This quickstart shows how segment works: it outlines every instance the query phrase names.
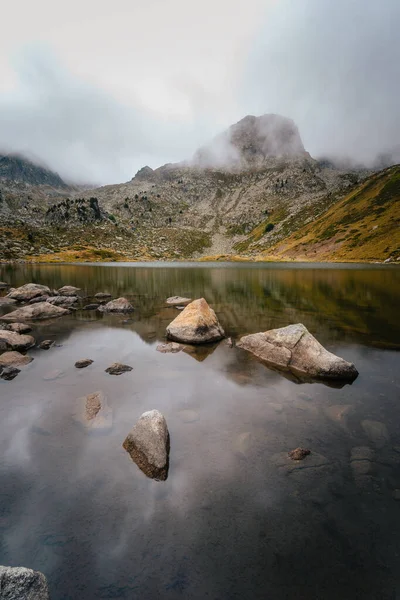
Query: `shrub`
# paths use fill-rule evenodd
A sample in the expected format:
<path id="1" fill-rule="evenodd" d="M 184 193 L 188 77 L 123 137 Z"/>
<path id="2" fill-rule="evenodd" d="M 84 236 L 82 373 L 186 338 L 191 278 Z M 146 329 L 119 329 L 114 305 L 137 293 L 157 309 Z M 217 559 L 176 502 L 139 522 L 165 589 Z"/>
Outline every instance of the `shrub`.
<path id="1" fill-rule="evenodd" d="M 268 223 L 265 228 L 265 233 L 268 233 L 274 229 L 274 224 L 272 223 Z"/>

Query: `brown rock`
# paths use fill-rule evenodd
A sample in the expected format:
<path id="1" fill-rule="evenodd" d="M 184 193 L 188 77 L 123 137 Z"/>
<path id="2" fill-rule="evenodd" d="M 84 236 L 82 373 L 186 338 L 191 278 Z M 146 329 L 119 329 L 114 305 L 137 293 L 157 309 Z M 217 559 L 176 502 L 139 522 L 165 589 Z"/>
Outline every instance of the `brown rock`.
<path id="1" fill-rule="evenodd" d="M 106 299 L 111 297 L 111 295 L 110 293 L 102 292 L 97 292 L 94 297 L 99 300 L 101 300 Z"/>
<path id="2" fill-rule="evenodd" d="M 177 342 L 169 342 L 171 343 L 167 343 L 159 344 L 156 348 L 157 351 L 163 353 L 176 353 L 182 351 L 185 347 L 184 345 L 176 343 Z"/>
<path id="3" fill-rule="evenodd" d="M 353 364 L 327 351 L 308 331 L 303 324 L 296 324 L 262 333 L 258 333 L 242 337 L 237 346 L 251 352 L 264 361 L 277 368 L 289 371 L 300 378 L 352 381 L 359 375 Z"/>
<path id="4" fill-rule="evenodd" d="M 112 375 L 120 375 L 126 372 L 132 371 L 133 369 L 132 367 L 119 363 L 114 363 L 104 371 Z"/>
<path id="5" fill-rule="evenodd" d="M 113 423 L 112 410 L 108 405 L 106 396 L 102 391 L 98 391 L 78 399 L 77 404 L 77 409 L 73 418 L 87 429 L 92 431 L 103 432 L 110 430 Z"/>
<path id="6" fill-rule="evenodd" d="M 38 320 L 57 318 L 69 314 L 69 311 L 63 308 L 53 305 L 48 302 L 41 302 L 41 303 L 25 306 L 5 315 L 0 316 L 0 320 L 11 322 Z"/>
<path id="7" fill-rule="evenodd" d="M 69 308 L 79 300 L 76 296 L 64 296 L 58 295 L 60 296 L 55 296 L 47 299 L 46 301 L 51 304 L 56 306 L 60 306 L 65 308 Z"/>
<path id="8" fill-rule="evenodd" d="M 7 296 L 12 299 L 19 301 L 28 301 L 38 296 L 51 293 L 49 287 L 42 285 L 30 283 L 24 285 L 9 292 Z"/>
<path id="9" fill-rule="evenodd" d="M 26 365 L 33 361 L 32 357 L 24 355 L 17 351 L 9 351 L 0 355 L 0 367 L 17 367 Z"/>
<path id="10" fill-rule="evenodd" d="M 225 334 L 217 318 L 215 313 L 209 306 L 205 299 L 201 298 L 190 303 L 185 308 L 168 326 L 166 332 L 169 339 L 180 342 L 192 344 L 198 344 L 217 341 L 223 338 Z"/>
<path id="11" fill-rule="evenodd" d="M 309 449 L 305 449 L 299 447 L 289 452 L 288 455 L 292 460 L 296 460 L 298 461 L 302 460 L 307 456 L 311 454 L 311 452 Z"/>
<path id="12" fill-rule="evenodd" d="M 84 368 L 92 364 L 93 362 L 93 360 L 89 359 L 81 359 L 76 362 L 75 365 L 76 368 Z"/>
<path id="13" fill-rule="evenodd" d="M 98 309 L 101 312 L 118 313 L 122 313 L 131 312 L 135 309 L 133 307 L 126 298 L 121 297 L 115 300 L 113 300 L 104 305 L 99 306 Z"/>
<path id="14" fill-rule="evenodd" d="M 34 338 L 29 335 L 23 335 L 16 332 L 4 330 L 0 330 L 0 341 L 5 342 L 7 350 L 8 349 L 20 351 L 25 351 L 34 346 L 35 342 Z"/>
<path id="15" fill-rule="evenodd" d="M 76 296 L 77 292 L 81 291 L 81 288 L 78 288 L 73 286 L 69 286 L 67 285 L 57 290 L 57 293 L 62 296 Z"/>

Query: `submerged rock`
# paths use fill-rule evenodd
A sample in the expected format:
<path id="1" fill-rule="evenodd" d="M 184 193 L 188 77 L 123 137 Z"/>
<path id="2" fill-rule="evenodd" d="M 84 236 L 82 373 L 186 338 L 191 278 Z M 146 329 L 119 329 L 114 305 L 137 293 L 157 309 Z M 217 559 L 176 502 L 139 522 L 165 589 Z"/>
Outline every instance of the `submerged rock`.
<path id="1" fill-rule="evenodd" d="M 172 340 L 192 344 L 198 344 L 218 341 L 222 339 L 225 334 L 217 318 L 215 313 L 209 306 L 205 299 L 201 298 L 190 303 L 185 308 L 168 326 L 166 330 L 167 337 Z"/>
<path id="2" fill-rule="evenodd" d="M 86 428 L 93 431 L 102 432 L 109 431 L 112 427 L 113 421 L 112 410 L 108 405 L 106 395 L 101 391 L 97 391 L 93 393 L 78 399 L 77 404 L 77 410 L 74 415 L 74 419 Z"/>
<path id="3" fill-rule="evenodd" d="M 262 360 L 276 368 L 289 371 L 300 378 L 352 381 L 358 376 L 358 372 L 353 364 L 327 351 L 308 331 L 304 325 L 297 324 L 261 333 L 252 334 L 241 338 L 237 346 L 251 352 Z"/>
<path id="4" fill-rule="evenodd" d="M 112 375 L 119 375 L 133 370 L 134 369 L 130 366 L 119 363 L 114 363 L 104 371 Z"/>
<path id="5" fill-rule="evenodd" d="M 100 304 L 93 303 L 91 304 L 85 305 L 83 308 L 83 310 L 94 310 L 98 309 L 99 305 Z"/>
<path id="6" fill-rule="evenodd" d="M 50 598 L 46 577 L 41 572 L 32 570 L 24 567 L 10 567 L 0 566 L 0 598 L 7 600 L 49 600 Z"/>
<path id="7" fill-rule="evenodd" d="M 16 332 L 4 330 L 0 330 L 0 341 L 3 341 L 8 349 L 20 351 L 25 351 L 35 345 L 35 340 L 32 336 L 28 335 L 23 335 Z"/>
<path id="8" fill-rule="evenodd" d="M 170 343 L 165 343 L 159 344 L 156 348 L 157 351 L 161 353 L 176 353 L 182 351 L 185 347 L 184 345 L 174 342 L 168 342 Z"/>
<path id="9" fill-rule="evenodd" d="M 78 288 L 73 286 L 69 286 L 67 285 L 57 290 L 57 293 L 62 296 L 76 296 L 77 292 L 81 291 L 81 288 Z"/>
<path id="10" fill-rule="evenodd" d="M 11 322 L 14 322 L 26 320 L 40 320 L 56 318 L 69 314 L 69 311 L 65 309 L 46 302 L 42 302 L 40 303 L 22 307 L 10 313 L 1 316 L 0 320 Z"/>
<path id="11" fill-rule="evenodd" d="M 187 298 L 178 296 L 174 296 L 166 299 L 165 303 L 170 306 L 181 306 L 183 307 L 187 305 L 192 302 L 192 299 Z"/>
<path id="12" fill-rule="evenodd" d="M 3 379 L 8 381 L 12 380 L 20 373 L 20 369 L 11 366 L 9 367 L 1 367 L 0 365 L 0 377 Z"/>
<path id="13" fill-rule="evenodd" d="M 293 460 L 300 461 L 300 460 L 304 460 L 305 457 L 311 454 L 311 452 L 309 449 L 305 449 L 300 447 L 288 452 L 288 456 Z"/>
<path id="14" fill-rule="evenodd" d="M 0 355 L 0 367 L 14 367 L 23 366 L 28 364 L 34 360 L 31 356 L 24 355 L 17 351 L 10 351 L 4 353 Z"/>
<path id="15" fill-rule="evenodd" d="M 48 298 L 46 301 L 51 304 L 57 306 L 65 307 L 66 308 L 70 307 L 78 301 L 78 297 L 76 296 L 53 296 L 55 297 Z"/>
<path id="16" fill-rule="evenodd" d="M 50 288 L 46 286 L 32 283 L 29 283 L 22 286 L 12 290 L 6 296 L 17 301 L 28 301 L 38 296 L 46 294 L 50 295 L 51 293 Z"/>
<path id="17" fill-rule="evenodd" d="M 123 444 L 124 449 L 129 453 L 132 459 L 143 472 L 149 477 L 158 480 L 166 481 L 168 473 L 170 442 L 168 429 L 166 421 L 163 415 L 157 410 L 152 410 L 147 412 L 143 413 L 126 438 Z"/>
<path id="18" fill-rule="evenodd" d="M 390 437 L 386 426 L 384 423 L 372 420 L 364 420 L 360 423 L 364 431 L 369 438 L 374 444 L 377 448 L 381 448 L 389 441 Z"/>
<path id="19" fill-rule="evenodd" d="M 75 363 L 75 367 L 78 368 L 85 368 L 93 363 L 93 360 L 89 359 L 85 358 L 87 359 L 83 359 L 79 360 Z"/>
<path id="20" fill-rule="evenodd" d="M 126 298 L 121 297 L 115 300 L 113 300 L 104 305 L 100 305 L 97 309 L 101 312 L 120 313 L 133 312 L 134 308 L 129 302 Z"/>
<path id="21" fill-rule="evenodd" d="M 49 349 L 55 344 L 54 340 L 43 340 L 38 346 L 39 349 L 47 350 Z"/>

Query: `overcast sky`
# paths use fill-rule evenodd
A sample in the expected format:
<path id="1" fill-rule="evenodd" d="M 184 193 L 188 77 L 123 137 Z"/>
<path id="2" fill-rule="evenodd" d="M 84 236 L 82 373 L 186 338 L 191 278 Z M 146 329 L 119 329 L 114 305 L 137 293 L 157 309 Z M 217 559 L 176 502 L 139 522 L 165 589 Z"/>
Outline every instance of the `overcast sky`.
<path id="1" fill-rule="evenodd" d="M 2 12 L 2 30 L 0 38 L 0 151 L 20 151 L 36 157 L 68 179 L 85 182 L 109 183 L 129 180 L 145 163 L 153 167 L 191 157 L 196 148 L 245 115 L 275 112 L 295 119 L 307 150 L 314 156 L 328 155 L 347 156 L 369 162 L 379 153 L 400 144 L 400 122 L 399 107 L 400 85 L 399 0 L 203 0 L 197 4 L 181 0 L 72 0 L 63 4 L 42 0 L 23 0 L 9 4 Z"/>

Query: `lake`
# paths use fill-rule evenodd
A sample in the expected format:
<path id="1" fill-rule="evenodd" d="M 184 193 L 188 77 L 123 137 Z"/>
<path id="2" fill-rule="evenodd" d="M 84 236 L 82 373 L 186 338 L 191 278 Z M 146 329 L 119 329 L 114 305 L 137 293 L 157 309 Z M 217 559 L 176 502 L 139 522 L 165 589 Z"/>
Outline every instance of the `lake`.
<path id="1" fill-rule="evenodd" d="M 47 351 L 34 348 L 28 352 L 35 359 L 12 381 L 0 381 L 0 565 L 21 565 L 42 571 L 48 578 L 52 600 L 88 600 L 103 598 L 245 600 L 249 599 L 394 600 L 400 596 L 400 269 L 394 266 L 354 265 L 231 264 L 116 264 L 104 265 L 0 265 L 0 280 L 18 286 L 31 281 L 55 287 L 77 285 L 88 298 L 97 292 L 110 292 L 114 298 L 126 295 L 136 310 L 127 316 L 80 310 L 52 322 L 32 326 L 36 342 L 52 338 L 59 345 Z M 172 355 L 155 351 L 178 309 L 165 307 L 165 298 L 175 295 L 206 299 L 216 312 L 227 335 L 237 340 L 241 335 L 302 322 L 328 350 L 354 363 L 360 374 L 353 384 L 336 389 L 320 383 L 299 384 L 268 368 L 246 352 L 223 342 Z M 169 472 L 166 482 L 146 478 L 121 445 L 142 412 L 155 408 L 165 414 L 171 438 Z M 73 418 L 77 399 L 98 390 L 105 392 L 112 412 L 112 428 L 99 436 L 85 429 Z M 104 372 L 115 361 L 131 365 L 133 370 L 116 378 Z M 299 446 L 311 449 L 311 455 L 301 462 L 291 462 L 286 453 Z M 87 357 L 95 362 L 86 369 L 75 369 L 74 362 Z"/>

